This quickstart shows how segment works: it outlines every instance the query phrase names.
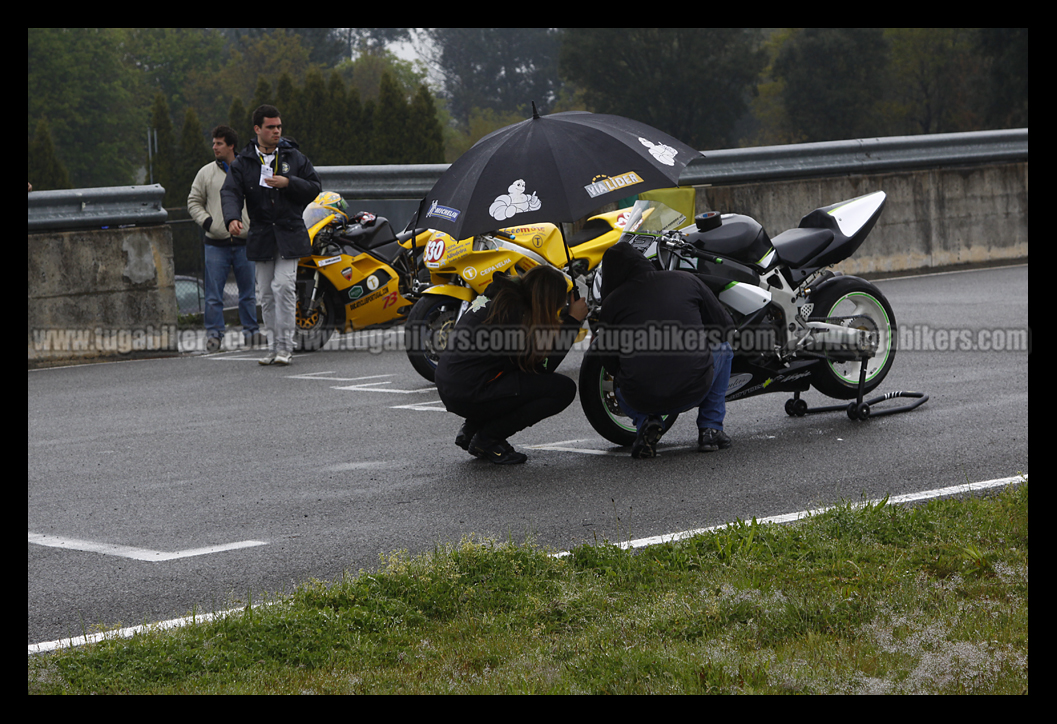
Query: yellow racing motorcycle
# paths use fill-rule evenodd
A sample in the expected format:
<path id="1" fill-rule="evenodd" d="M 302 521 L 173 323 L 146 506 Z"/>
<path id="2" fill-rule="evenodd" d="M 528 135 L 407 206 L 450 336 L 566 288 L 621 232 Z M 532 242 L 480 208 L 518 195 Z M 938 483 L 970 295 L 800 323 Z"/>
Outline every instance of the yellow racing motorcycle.
<path id="1" fill-rule="evenodd" d="M 448 335 L 471 302 L 486 289 L 497 272 L 521 274 L 540 264 L 550 265 L 565 273 L 571 290 L 575 284 L 585 296 L 590 283 L 589 276 L 598 266 L 605 251 L 619 240 L 631 210 L 623 209 L 590 217 L 580 231 L 565 239 L 560 228 L 551 223 L 540 223 L 506 228 L 492 233 L 458 241 L 440 231 L 431 233 L 422 252 L 422 262 L 430 274 L 432 285 L 422 291 L 405 320 L 405 348 L 413 368 L 427 380 L 432 381 L 440 354 L 446 346 Z"/>
<path id="2" fill-rule="evenodd" d="M 312 255 L 301 259 L 297 269 L 296 346 L 303 351 L 321 349 L 334 333 L 399 323 L 407 317 L 420 293 L 431 285 L 430 275 L 421 265 L 421 256 L 432 233 L 424 228 L 395 234 L 387 219 L 366 212 L 350 215 L 346 202 L 336 192 L 323 192 L 302 212 L 312 245 Z"/>

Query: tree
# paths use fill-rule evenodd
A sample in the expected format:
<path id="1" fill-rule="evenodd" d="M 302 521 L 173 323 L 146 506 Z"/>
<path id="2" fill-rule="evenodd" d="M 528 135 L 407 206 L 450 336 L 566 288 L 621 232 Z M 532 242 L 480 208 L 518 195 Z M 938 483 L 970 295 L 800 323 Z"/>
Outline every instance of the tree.
<path id="1" fill-rule="evenodd" d="M 70 188 L 70 184 L 68 172 L 56 155 L 47 118 L 42 118 L 38 123 L 34 137 L 28 148 L 28 178 L 36 191 Z"/>
<path id="2" fill-rule="evenodd" d="M 34 133 L 39 120 L 47 116 L 57 153 L 62 157 L 74 187 L 92 187 L 130 184 L 142 157 L 149 94 L 144 93 L 141 74 L 123 60 L 127 46 L 127 30 L 119 28 L 30 28 L 28 32 L 28 90 L 27 137 Z"/>
<path id="3" fill-rule="evenodd" d="M 173 127 L 167 102 L 163 94 L 159 91 L 155 96 L 151 112 L 150 126 L 157 141 L 157 147 L 152 154 L 148 153 L 148 181 L 153 176 L 153 182 L 161 185 L 167 190 L 163 202 L 164 206 L 174 206 L 183 205 L 175 203 L 175 189 L 174 185 L 176 177 L 174 151 L 174 140 Z"/>
<path id="4" fill-rule="evenodd" d="M 250 131 L 253 131 L 252 116 L 253 112 L 261 105 L 275 105 L 274 98 L 272 94 L 272 84 L 264 75 L 258 76 L 256 89 L 250 103 L 249 110 L 251 121 Z"/>
<path id="5" fill-rule="evenodd" d="M 313 164 L 321 166 L 333 165 L 333 148 L 328 140 L 331 99 L 328 95 L 326 85 L 321 72 L 317 69 L 312 69 L 308 73 L 300 92 L 297 115 L 299 119 L 297 140 L 301 151 L 312 160 Z"/>
<path id="6" fill-rule="evenodd" d="M 823 141 L 858 138 L 874 135 L 884 129 L 880 111 L 883 100 L 889 63 L 889 47 L 881 29 L 859 28 L 805 28 L 795 34 L 782 46 L 773 65 L 773 75 L 785 82 L 780 96 L 797 141 Z"/>
<path id="7" fill-rule="evenodd" d="M 359 89 L 354 86 L 349 88 L 346 95 L 345 114 L 339 136 L 344 152 L 339 165 L 355 165 L 367 163 L 371 138 L 371 123 L 372 115 L 370 110 L 366 109 L 362 103 Z"/>
<path id="8" fill-rule="evenodd" d="M 204 132 L 193 108 L 188 108 L 185 112 L 185 116 L 175 160 L 175 170 L 172 194 L 172 206 L 185 206 L 194 179 L 201 167 L 214 158 L 210 147 L 205 144 Z M 170 198 L 169 188 L 167 188 L 166 200 Z"/>
<path id="9" fill-rule="evenodd" d="M 885 30 L 885 36 L 891 46 L 892 94 L 895 113 L 885 131 L 889 133 L 936 133 L 972 130 L 978 126 L 978 116 L 973 107 L 974 87 L 979 79 L 980 65 L 974 46 L 976 34 L 972 29 L 956 28 L 894 28 Z"/>
<path id="10" fill-rule="evenodd" d="M 236 97 L 233 100 L 229 109 L 227 125 L 235 131 L 238 137 L 238 141 L 236 149 L 236 155 L 253 137 L 251 115 L 240 98 Z"/>
<path id="11" fill-rule="evenodd" d="M 620 115 L 647 123 L 699 149 L 729 146 L 735 141 L 735 124 L 748 111 L 748 99 L 754 91 L 756 79 L 765 62 L 765 56 L 758 46 L 758 32 L 753 29 L 708 28 L 702 29 L 661 28 L 566 28 L 561 45 L 560 68 L 563 78 L 577 86 L 587 107 L 592 111 Z"/>
<path id="12" fill-rule="evenodd" d="M 464 129 L 468 127 L 473 109 L 491 109 L 500 114 L 529 108 L 532 100 L 543 113 L 557 100 L 560 84 L 557 61 L 561 35 L 557 29 L 547 28 L 433 28 L 429 33 L 435 49 L 433 62 L 444 76 L 444 91 L 452 117 Z"/>
<path id="13" fill-rule="evenodd" d="M 402 91 L 391 74 L 387 72 L 382 75 L 377 105 L 373 114 L 372 155 L 375 163 L 386 163 L 395 164 L 408 163 L 407 127 L 408 105 Z"/>
<path id="14" fill-rule="evenodd" d="M 444 162 L 444 148 L 442 128 L 438 120 L 434 101 L 425 84 L 421 84 L 412 100 L 409 108 L 406 139 L 409 163 L 427 164 Z"/>
<path id="15" fill-rule="evenodd" d="M 984 28 L 979 30 L 978 51 L 986 64 L 987 72 L 986 79 L 981 85 L 985 90 L 982 106 L 988 128 L 1028 127 L 1028 28 Z"/>

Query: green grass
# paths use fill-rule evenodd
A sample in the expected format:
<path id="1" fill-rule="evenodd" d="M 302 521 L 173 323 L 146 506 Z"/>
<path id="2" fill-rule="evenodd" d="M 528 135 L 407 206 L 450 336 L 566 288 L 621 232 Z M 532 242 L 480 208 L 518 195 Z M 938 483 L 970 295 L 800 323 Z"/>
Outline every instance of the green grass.
<path id="1" fill-rule="evenodd" d="M 311 581 L 284 598 L 212 622 L 29 657 L 29 693 L 284 693 L 611 693 L 1028 693 L 1028 488 L 1027 481 L 989 497 L 934 501 L 915 507 L 845 504 L 791 525 L 736 524 L 688 540 L 630 551 L 608 544 L 582 546 L 559 558 L 533 545 L 467 539 L 416 558 L 400 552 L 385 558 L 377 571 L 348 575 L 336 582 Z"/>

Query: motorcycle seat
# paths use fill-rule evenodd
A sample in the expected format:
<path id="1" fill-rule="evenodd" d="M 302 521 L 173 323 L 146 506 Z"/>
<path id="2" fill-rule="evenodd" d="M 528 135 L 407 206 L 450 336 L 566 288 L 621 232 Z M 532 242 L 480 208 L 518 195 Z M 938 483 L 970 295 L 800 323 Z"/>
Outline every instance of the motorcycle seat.
<path id="1" fill-rule="evenodd" d="M 371 250 L 389 243 L 397 239 L 387 219 L 379 216 L 372 225 L 364 226 L 357 224 L 353 224 L 347 227 L 342 235 L 344 242 L 349 242 L 365 250 Z"/>
<path id="2" fill-rule="evenodd" d="M 800 267 L 824 250 L 834 238 L 834 232 L 828 229 L 810 228 L 798 228 L 785 231 L 771 239 L 771 243 L 779 259 L 791 267 Z"/>

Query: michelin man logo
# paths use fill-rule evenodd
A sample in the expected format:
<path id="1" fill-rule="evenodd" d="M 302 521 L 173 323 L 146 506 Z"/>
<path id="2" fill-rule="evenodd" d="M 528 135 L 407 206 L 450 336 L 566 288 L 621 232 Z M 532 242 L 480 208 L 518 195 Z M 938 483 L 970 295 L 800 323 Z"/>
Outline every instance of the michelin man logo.
<path id="1" fill-rule="evenodd" d="M 645 138 L 639 137 L 639 141 L 645 146 L 649 148 L 649 152 L 658 162 L 668 166 L 674 166 L 677 150 L 669 146 L 662 144 L 655 144 Z"/>
<path id="2" fill-rule="evenodd" d="M 489 212 L 492 217 L 501 221 L 508 219 L 519 213 L 540 210 L 541 204 L 534 191 L 530 197 L 525 194 L 525 183 L 523 179 L 518 179 L 508 187 L 508 194 L 503 194 L 497 197 L 490 207 Z"/>

